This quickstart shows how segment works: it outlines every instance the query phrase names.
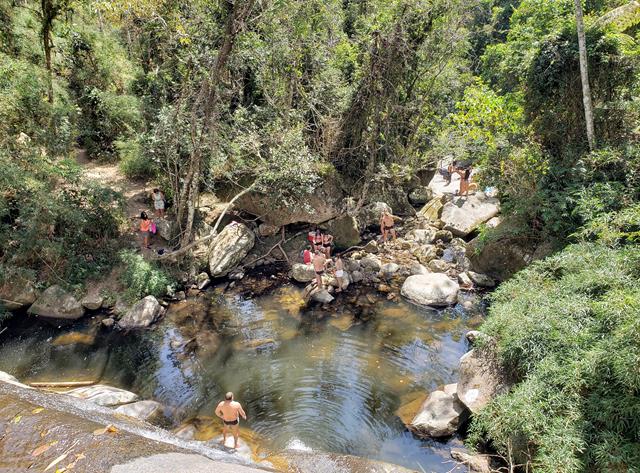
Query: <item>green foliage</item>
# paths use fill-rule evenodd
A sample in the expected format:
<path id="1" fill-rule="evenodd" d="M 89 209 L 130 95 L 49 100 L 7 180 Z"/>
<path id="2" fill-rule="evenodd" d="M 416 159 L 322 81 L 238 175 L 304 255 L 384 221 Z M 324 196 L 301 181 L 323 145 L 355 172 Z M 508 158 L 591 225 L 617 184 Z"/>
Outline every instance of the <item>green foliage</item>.
<path id="1" fill-rule="evenodd" d="M 117 150 L 120 163 L 120 169 L 126 176 L 132 179 L 152 178 L 157 172 L 153 162 L 144 153 L 140 141 L 132 139 L 125 141 L 116 141 L 114 144 Z"/>
<path id="2" fill-rule="evenodd" d="M 508 394 L 499 397 L 473 419 L 471 442 L 487 439 L 501 452 L 513 449 L 516 464 L 530 461 L 535 471 L 545 472 L 620 471 L 636 471 L 640 461 L 640 379 L 637 368 L 640 358 L 640 325 L 637 316 L 640 310 L 640 286 L 638 282 L 640 257 L 639 246 L 633 245 L 614 250 L 600 243 L 573 245 L 542 262 L 536 263 L 499 288 L 493 296 L 488 320 L 483 327 L 484 331 L 497 337 L 499 355 L 504 367 L 519 384 Z"/>
<path id="3" fill-rule="evenodd" d="M 119 253 L 119 258 L 123 265 L 124 269 L 122 274 L 121 281 L 126 288 L 126 297 L 131 301 L 140 299 L 148 295 L 152 295 L 156 297 L 161 297 L 165 295 L 167 290 L 167 286 L 173 284 L 173 280 L 169 273 L 152 262 L 147 260 L 141 255 L 129 250 L 124 250 Z"/>

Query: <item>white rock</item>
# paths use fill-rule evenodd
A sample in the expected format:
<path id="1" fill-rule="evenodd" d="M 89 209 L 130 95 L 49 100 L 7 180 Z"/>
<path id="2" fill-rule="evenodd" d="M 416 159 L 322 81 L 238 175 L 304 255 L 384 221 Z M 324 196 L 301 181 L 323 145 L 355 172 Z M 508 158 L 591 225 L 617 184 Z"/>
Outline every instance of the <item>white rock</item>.
<path id="1" fill-rule="evenodd" d="M 431 244 L 435 239 L 436 234 L 438 230 L 432 227 L 428 227 L 424 229 L 417 229 L 413 230 L 407 234 L 407 238 L 411 239 L 420 244 Z"/>
<path id="2" fill-rule="evenodd" d="M 209 271 L 212 277 L 217 277 L 226 276 L 248 253 L 253 248 L 255 241 L 255 235 L 246 225 L 236 222 L 232 222 L 223 229 L 213 240 L 209 248 Z"/>
<path id="3" fill-rule="evenodd" d="M 415 303 L 423 305 L 440 306 L 445 306 L 455 304 L 457 300 L 457 296 L 459 289 L 459 285 L 444 274 L 440 273 L 433 273 L 422 275 L 414 275 L 407 278 L 404 283 L 401 290 L 402 295 Z"/>
<path id="4" fill-rule="evenodd" d="M 64 394 L 74 397 L 86 400 L 95 404 L 107 407 L 118 406 L 118 405 L 127 404 L 138 400 L 138 396 L 134 393 L 121 389 L 110 386 L 98 384 L 92 386 L 76 388 L 66 392 Z"/>
<path id="5" fill-rule="evenodd" d="M 34 389 L 29 386 L 19 382 L 18 379 L 11 375 L 5 372 L 1 371 L 0 372 L 0 382 L 2 382 L 10 384 L 28 389 Z"/>
<path id="6" fill-rule="evenodd" d="M 433 259 L 428 263 L 428 267 L 432 272 L 437 273 L 444 273 L 448 271 L 451 266 L 446 261 L 437 259 Z"/>
<path id="7" fill-rule="evenodd" d="M 150 295 L 139 301 L 132 307 L 127 312 L 118 322 L 118 327 L 125 329 L 131 329 L 148 327 L 150 325 L 157 319 L 161 312 L 161 305 L 155 297 Z"/>
<path id="8" fill-rule="evenodd" d="M 400 268 L 399 264 L 393 263 L 386 263 L 388 264 L 384 264 L 381 268 L 381 272 L 385 278 L 389 278 L 393 276 L 396 272 L 397 273 Z"/>
<path id="9" fill-rule="evenodd" d="M 144 400 L 121 406 L 115 409 L 115 412 L 119 414 L 135 418 L 151 423 L 155 423 L 162 420 L 164 416 L 164 406 L 156 401 L 150 400 Z"/>
<path id="10" fill-rule="evenodd" d="M 210 279 L 208 274 L 205 272 L 200 272 L 196 277 L 196 284 L 199 290 L 203 290 L 207 287 L 208 287 L 210 283 Z"/>
<path id="11" fill-rule="evenodd" d="M 461 286 L 465 286 L 468 287 L 472 286 L 472 282 L 467 273 L 463 272 L 458 275 L 458 282 L 459 282 Z"/>
<path id="12" fill-rule="evenodd" d="M 487 197 L 480 193 L 466 197 L 457 199 L 444 205 L 440 218 L 444 223 L 444 229 L 451 231 L 454 235 L 463 237 L 467 235 L 477 228 L 481 224 L 486 222 L 497 215 L 500 209 L 499 203 L 498 199 Z"/>
<path id="13" fill-rule="evenodd" d="M 314 289 L 316 290 L 312 291 L 310 295 L 312 300 L 324 304 L 331 303 L 334 299 L 334 298 L 327 290 L 323 289 Z"/>
<path id="14" fill-rule="evenodd" d="M 315 271 L 312 264 L 295 263 L 292 268 L 291 277 L 299 282 L 305 283 L 313 281 L 315 278 Z"/>
<path id="15" fill-rule="evenodd" d="M 99 310 L 102 306 L 105 298 L 98 294 L 89 294 L 81 299 L 80 303 L 88 310 Z"/>

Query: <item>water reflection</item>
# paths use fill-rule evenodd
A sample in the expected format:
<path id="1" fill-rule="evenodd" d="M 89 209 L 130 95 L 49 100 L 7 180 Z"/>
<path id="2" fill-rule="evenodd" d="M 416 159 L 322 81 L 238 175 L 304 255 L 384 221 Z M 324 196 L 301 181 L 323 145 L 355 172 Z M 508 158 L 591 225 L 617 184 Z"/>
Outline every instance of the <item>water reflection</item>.
<path id="1" fill-rule="evenodd" d="M 300 289 L 287 286 L 270 295 L 253 300 L 211 293 L 205 297 L 173 305 L 164 320 L 152 330 L 125 334 L 104 330 L 96 335 L 94 346 L 83 343 L 55 347 L 50 340 L 64 331 L 98 331 L 96 321 L 85 321 L 73 327 L 60 329 L 43 325 L 36 330 L 26 322 L 13 327 L 0 346 L 0 369 L 10 372 L 27 381 L 97 379 L 138 392 L 143 398 L 153 398 L 175 409 L 176 422 L 199 416 L 210 416 L 223 393 L 231 389 L 243 403 L 250 417 L 248 425 L 275 450 L 295 446 L 352 454 L 399 464 L 418 470 L 448 472 L 452 465 L 444 463 L 449 451 L 441 443 L 419 441 L 406 431 L 396 412 L 403 403 L 413 401 L 422 393 L 455 380 L 458 360 L 466 349 L 463 333 L 480 322 L 477 314 L 469 315 L 458 307 L 445 311 L 430 311 L 402 303 L 392 303 L 363 295 L 358 298 L 368 305 L 364 312 L 354 305 L 332 307 L 329 312 L 318 309 L 304 312 Z M 363 321 L 355 314 L 374 313 L 369 320 Z"/>

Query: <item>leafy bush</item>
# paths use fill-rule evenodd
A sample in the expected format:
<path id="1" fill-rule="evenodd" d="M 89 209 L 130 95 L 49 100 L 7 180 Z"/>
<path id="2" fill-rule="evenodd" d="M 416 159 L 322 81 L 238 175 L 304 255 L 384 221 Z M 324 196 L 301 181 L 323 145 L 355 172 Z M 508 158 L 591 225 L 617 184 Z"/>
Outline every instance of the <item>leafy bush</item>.
<path id="1" fill-rule="evenodd" d="M 121 261 L 124 265 L 124 270 L 122 276 L 122 283 L 127 287 L 126 296 L 129 300 L 137 300 L 149 295 L 160 297 L 166 294 L 167 286 L 172 284 L 173 280 L 169 273 L 151 261 L 145 260 L 143 256 L 130 250 L 122 250 L 119 255 Z"/>
<path id="2" fill-rule="evenodd" d="M 501 452 L 512 452 L 514 463 L 529 463 L 535 471 L 553 473 L 637 471 L 640 464 L 640 321 L 640 247 L 633 245 L 615 249 L 597 242 L 576 244 L 548 259 L 534 264 L 500 287 L 493 295 L 489 318 L 482 330 L 497 337 L 499 355 L 504 368 L 519 384 L 509 393 L 498 398 L 473 418 L 470 442 L 488 441 Z"/>
<path id="3" fill-rule="evenodd" d="M 148 156 L 144 154 L 139 140 L 131 140 L 123 141 L 116 141 L 115 146 L 117 150 L 120 162 L 120 168 L 125 175 L 132 179 L 139 179 L 152 177 L 156 174 L 157 170 L 153 162 Z"/>

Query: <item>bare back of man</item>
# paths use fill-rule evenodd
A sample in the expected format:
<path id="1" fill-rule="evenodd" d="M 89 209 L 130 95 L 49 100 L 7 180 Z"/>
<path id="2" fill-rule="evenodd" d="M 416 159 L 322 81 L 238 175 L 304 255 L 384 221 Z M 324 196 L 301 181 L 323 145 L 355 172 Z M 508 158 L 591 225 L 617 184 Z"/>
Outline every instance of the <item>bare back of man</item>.
<path id="1" fill-rule="evenodd" d="M 240 417 L 246 420 L 246 415 L 240 403 L 233 400 L 233 393 L 230 392 L 225 395 L 225 400 L 220 402 L 215 410 L 215 414 L 223 420 L 223 445 L 225 444 L 227 436 L 228 430 L 231 427 L 234 439 L 234 448 L 238 448 L 239 428 L 239 421 Z"/>

